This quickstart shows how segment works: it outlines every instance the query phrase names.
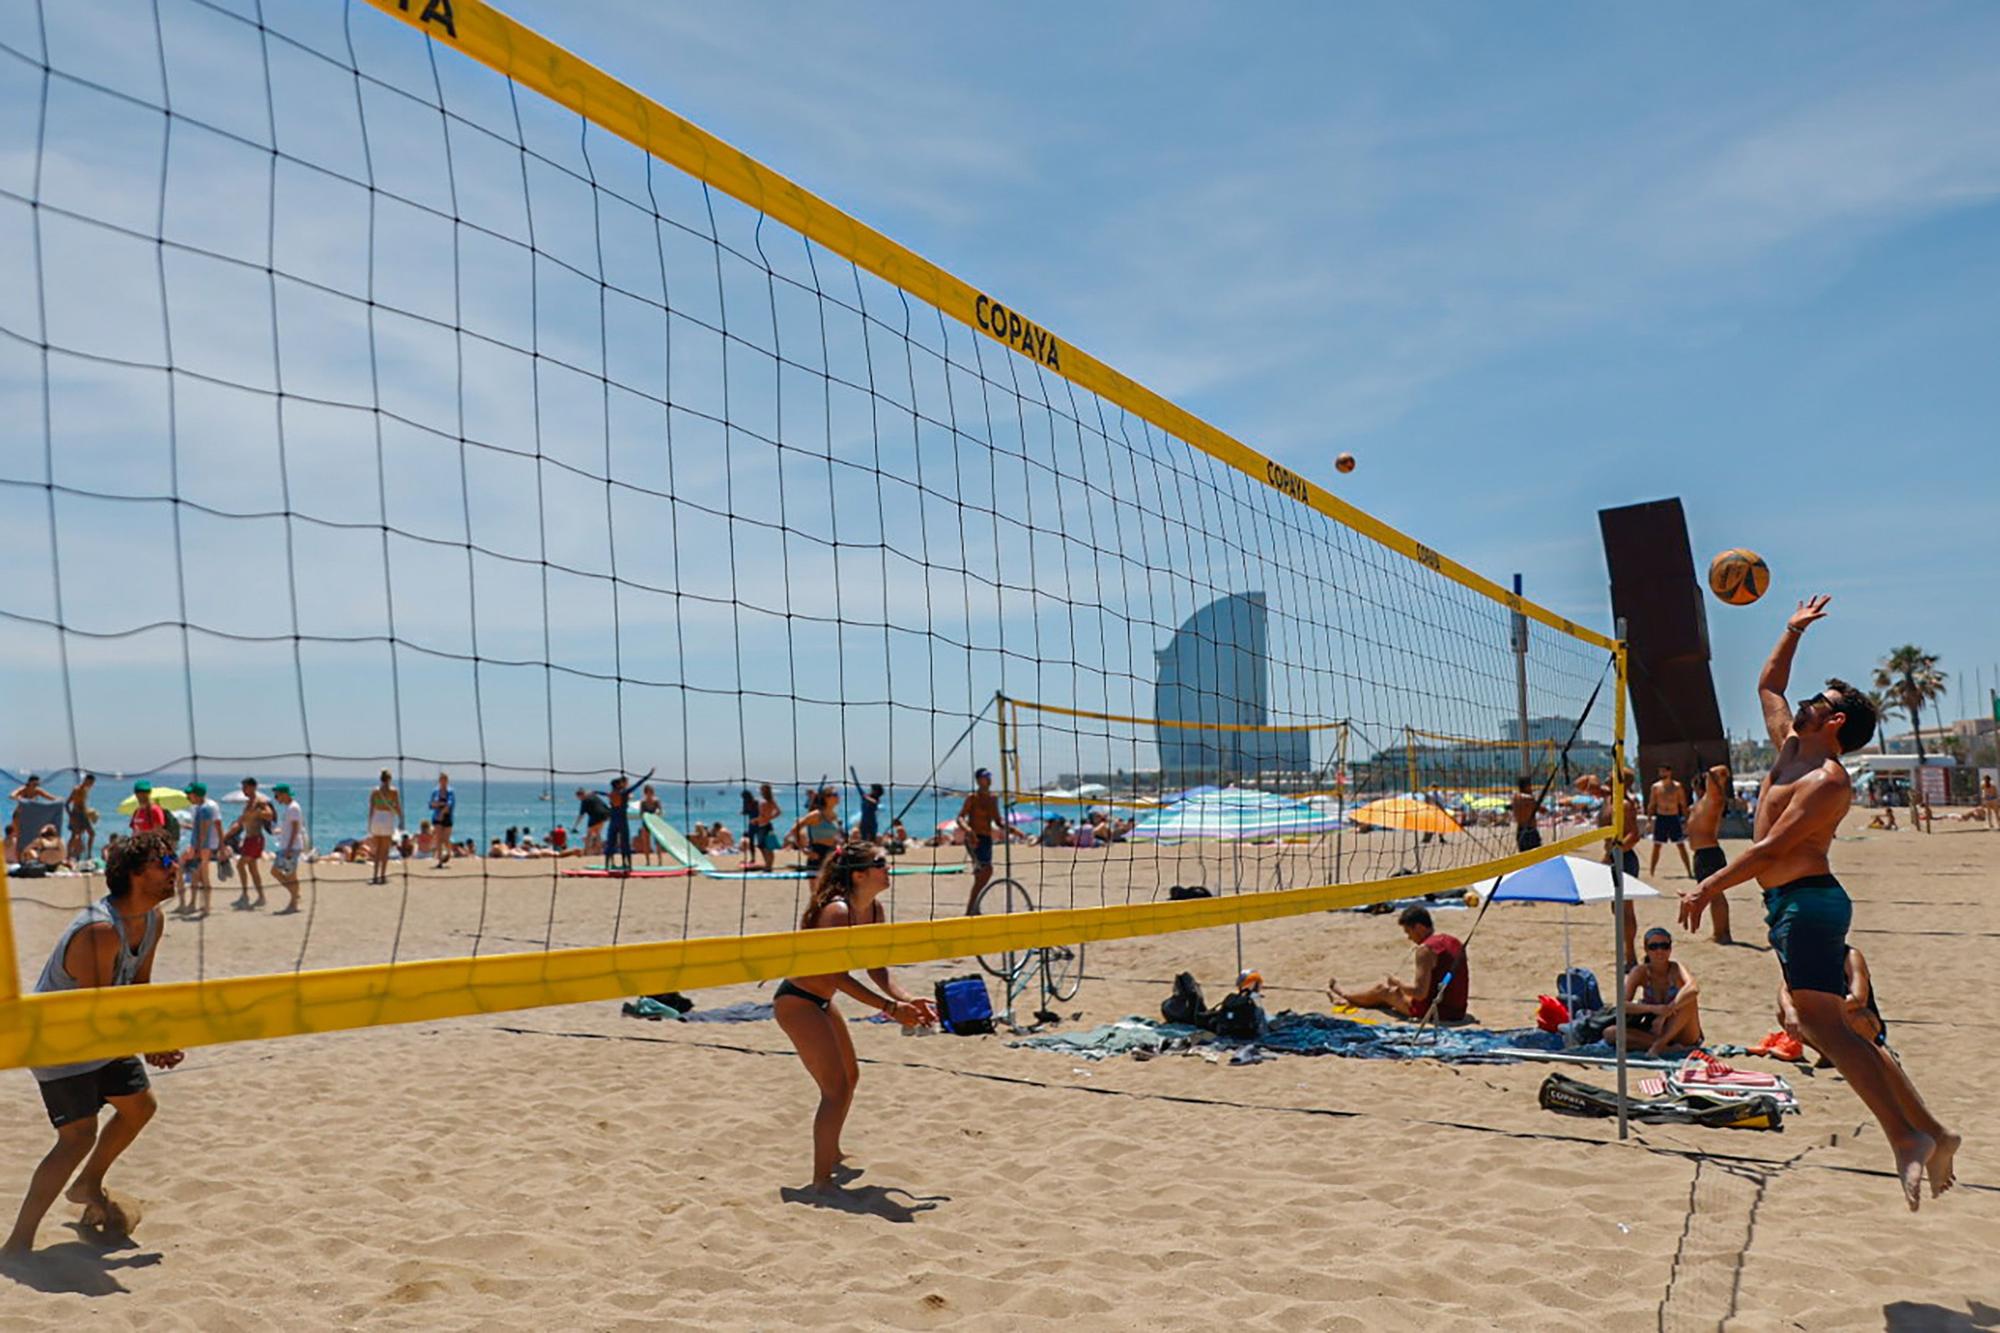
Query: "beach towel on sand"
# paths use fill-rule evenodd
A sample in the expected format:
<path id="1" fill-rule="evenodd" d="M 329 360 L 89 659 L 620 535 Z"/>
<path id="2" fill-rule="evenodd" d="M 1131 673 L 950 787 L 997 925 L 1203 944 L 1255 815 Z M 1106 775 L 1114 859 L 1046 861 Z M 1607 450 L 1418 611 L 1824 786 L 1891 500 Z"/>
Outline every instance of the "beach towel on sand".
<path id="1" fill-rule="evenodd" d="M 1419 1029 L 1416 1025 L 1363 1022 L 1334 1015 L 1285 1011 L 1270 1019 L 1265 1033 L 1254 1039 L 1214 1037 L 1198 1028 L 1133 1017 L 1082 1032 L 1037 1034 L 1013 1044 L 1067 1053 L 1089 1061 L 1134 1052 L 1154 1053 L 1201 1044 L 1227 1049 L 1254 1047 L 1265 1053 L 1333 1055 L 1367 1059 L 1435 1059 L 1458 1063 L 1510 1063 L 1518 1060 L 1507 1049 L 1561 1050 L 1560 1038 L 1529 1028 L 1498 1032 L 1469 1026 Z"/>

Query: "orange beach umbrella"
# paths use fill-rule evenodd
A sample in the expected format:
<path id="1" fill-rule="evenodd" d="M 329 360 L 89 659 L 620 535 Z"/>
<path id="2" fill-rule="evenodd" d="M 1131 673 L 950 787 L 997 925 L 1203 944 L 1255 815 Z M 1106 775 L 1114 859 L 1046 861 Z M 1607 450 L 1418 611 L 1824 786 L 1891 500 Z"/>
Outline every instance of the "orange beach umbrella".
<path id="1" fill-rule="evenodd" d="M 1462 826 L 1445 811 L 1426 801 L 1406 795 L 1375 800 L 1347 814 L 1352 822 L 1428 833 L 1451 834 L 1463 832 Z"/>

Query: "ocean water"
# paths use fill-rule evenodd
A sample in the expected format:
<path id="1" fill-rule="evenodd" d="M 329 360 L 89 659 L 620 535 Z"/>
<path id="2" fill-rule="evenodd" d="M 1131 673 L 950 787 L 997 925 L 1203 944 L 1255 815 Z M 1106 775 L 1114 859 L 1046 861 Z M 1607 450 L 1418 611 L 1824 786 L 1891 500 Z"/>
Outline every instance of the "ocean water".
<path id="1" fill-rule="evenodd" d="M 552 788 L 543 782 L 496 779 L 481 781 L 477 777 L 452 783 L 457 796 L 454 831 L 458 839 L 474 838 L 482 849 L 512 826 L 544 841 L 553 826 L 580 822 L 574 782 Z M 275 782 L 288 782 L 305 813 L 314 846 L 323 850 L 366 833 L 369 793 L 377 784 L 368 778 L 257 773 L 266 794 Z M 745 822 L 741 813 L 741 787 L 656 781 L 651 784 L 662 803 L 666 820 L 684 831 L 694 823 L 720 822 L 740 836 Z M 892 788 L 882 802 L 882 827 L 908 804 L 905 824 L 913 836 L 922 838 L 940 821 L 957 815 L 961 794 L 934 789 Z M 99 838 L 124 830 L 127 819 L 115 807 L 130 794 L 130 783 L 100 777 L 91 804 L 99 811 Z M 401 787 L 406 828 L 413 833 L 427 814 L 434 783 Z M 780 834 L 804 811 L 807 787 L 773 787 L 781 809 Z M 221 803 L 225 819 L 232 819 L 242 806 L 222 799 L 239 791 L 240 773 L 232 778 L 207 776 L 211 798 Z M 857 794 L 851 785 L 842 792 L 841 815 L 850 827 L 860 814 Z M 155 787 L 184 787 L 193 775 L 159 774 L 152 778 Z M 59 799 L 67 794 L 67 785 L 49 784 Z"/>

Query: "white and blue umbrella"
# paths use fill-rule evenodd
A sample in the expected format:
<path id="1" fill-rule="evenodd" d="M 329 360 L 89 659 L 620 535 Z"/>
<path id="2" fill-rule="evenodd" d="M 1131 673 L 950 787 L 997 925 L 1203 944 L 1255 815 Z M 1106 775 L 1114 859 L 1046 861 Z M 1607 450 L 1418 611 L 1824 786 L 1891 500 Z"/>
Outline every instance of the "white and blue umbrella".
<path id="1" fill-rule="evenodd" d="M 1568 906 L 1592 903 L 1608 903 L 1615 900 L 1610 864 L 1569 855 L 1561 855 L 1501 877 L 1489 896 L 1491 902 L 1513 901 L 1557 903 L 1565 907 L 1564 921 L 1565 975 L 1571 967 Z M 1659 890 L 1628 874 L 1624 878 L 1625 898 L 1660 896 Z"/>

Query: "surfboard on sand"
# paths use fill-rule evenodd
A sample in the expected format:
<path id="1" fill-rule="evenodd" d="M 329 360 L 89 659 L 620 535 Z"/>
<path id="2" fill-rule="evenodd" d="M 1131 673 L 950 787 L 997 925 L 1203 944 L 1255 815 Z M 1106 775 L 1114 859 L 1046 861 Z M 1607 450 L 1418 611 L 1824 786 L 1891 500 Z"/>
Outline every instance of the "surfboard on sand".
<path id="1" fill-rule="evenodd" d="M 647 813 L 642 816 L 643 824 L 659 849 L 685 866 L 704 874 L 713 874 L 717 868 L 709 857 L 690 843 L 685 836 L 657 814 Z"/>

